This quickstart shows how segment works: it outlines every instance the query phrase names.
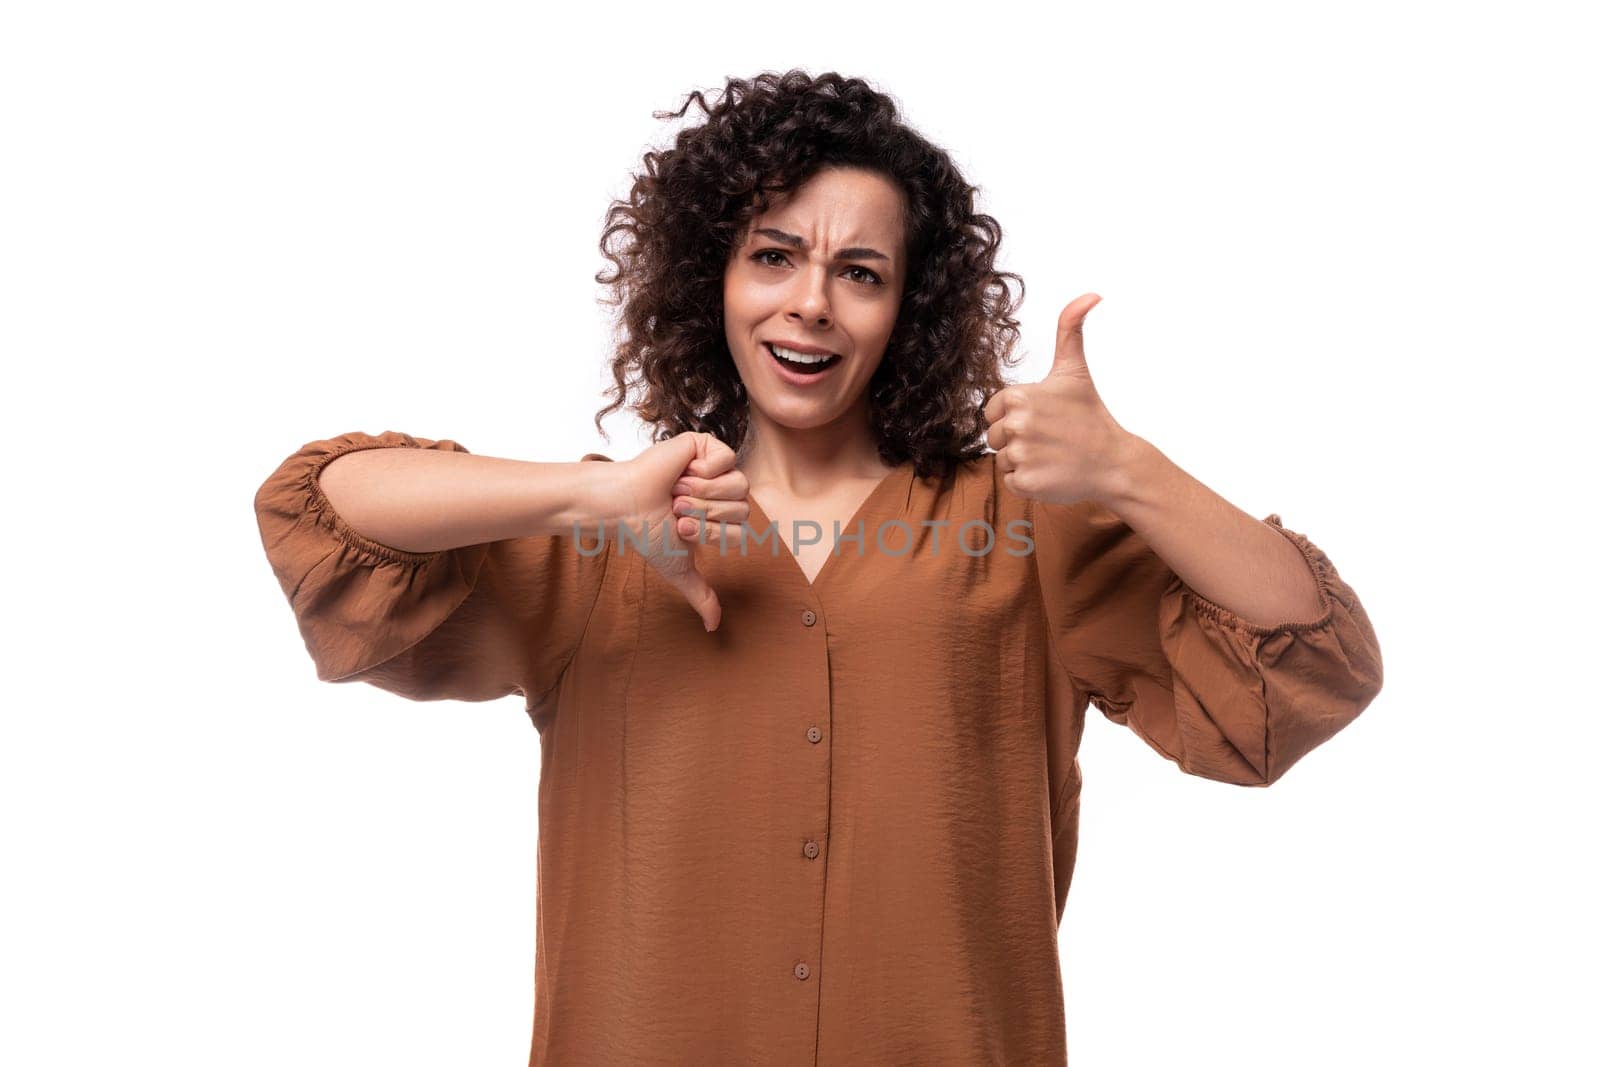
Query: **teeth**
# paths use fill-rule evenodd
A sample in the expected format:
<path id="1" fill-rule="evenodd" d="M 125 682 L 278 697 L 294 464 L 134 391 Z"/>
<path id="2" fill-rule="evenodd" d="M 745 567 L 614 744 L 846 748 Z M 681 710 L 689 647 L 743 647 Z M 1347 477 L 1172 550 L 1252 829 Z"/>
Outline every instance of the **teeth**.
<path id="1" fill-rule="evenodd" d="M 833 358 L 833 354 L 822 355 L 802 353 L 769 343 L 768 347 L 773 353 L 781 358 L 799 363 L 810 364 L 822 363 Z"/>

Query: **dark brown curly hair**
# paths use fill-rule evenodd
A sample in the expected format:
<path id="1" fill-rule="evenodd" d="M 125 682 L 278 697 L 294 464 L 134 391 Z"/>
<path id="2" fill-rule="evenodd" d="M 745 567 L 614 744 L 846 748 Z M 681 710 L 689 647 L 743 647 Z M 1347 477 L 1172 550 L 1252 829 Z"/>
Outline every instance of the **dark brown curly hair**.
<path id="1" fill-rule="evenodd" d="M 793 190 L 826 166 L 870 169 L 899 185 L 908 201 L 906 286 L 883 360 L 869 383 L 870 417 L 882 461 L 893 466 L 910 459 L 923 477 L 984 453 L 982 405 L 1006 384 L 1001 371 L 1021 358 L 1012 354 L 1019 332 L 1014 314 L 1026 293 L 1020 276 L 994 269 L 1002 231 L 996 220 L 975 210 L 975 192 L 946 153 L 901 122 L 895 100 L 858 78 L 790 71 L 729 80 L 714 107 L 695 90 L 676 112 L 654 112 L 656 118 L 681 118 L 696 101 L 707 116 L 705 123 L 680 131 L 671 150 L 647 152 L 626 201 L 613 200 L 599 247 L 616 271 L 595 278 L 614 292 L 603 304 L 624 309 L 614 324 L 613 401 L 595 415 L 595 425 L 608 440 L 600 420 L 640 394 L 629 406 L 653 431 L 654 443 L 691 430 L 713 434 L 738 450 L 748 427 L 748 398 L 726 341 L 722 304 L 723 270 L 754 218 L 767 210 L 770 194 Z M 1019 286 L 1014 300 L 1007 279 Z"/>

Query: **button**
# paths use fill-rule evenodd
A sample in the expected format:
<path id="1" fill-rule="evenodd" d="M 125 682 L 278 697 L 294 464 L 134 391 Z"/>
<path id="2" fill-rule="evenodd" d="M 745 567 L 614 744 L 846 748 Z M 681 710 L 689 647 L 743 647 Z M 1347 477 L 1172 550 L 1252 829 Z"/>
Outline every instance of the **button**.
<path id="1" fill-rule="evenodd" d="M 814 841 L 807 841 L 804 846 L 803 850 L 804 854 L 807 858 L 813 859 L 819 854 L 819 845 Z"/>
<path id="2" fill-rule="evenodd" d="M 805 980 L 809 975 L 811 970 L 804 962 L 795 964 L 794 973 L 797 979 Z"/>
<path id="3" fill-rule="evenodd" d="M 806 609 L 802 614 L 802 620 L 804 625 L 808 627 L 813 626 L 817 617 L 815 613 L 810 609 Z"/>
<path id="4" fill-rule="evenodd" d="M 807 731 L 806 735 L 808 740 L 813 743 L 820 742 L 822 734 L 820 730 L 817 726 L 812 726 Z"/>

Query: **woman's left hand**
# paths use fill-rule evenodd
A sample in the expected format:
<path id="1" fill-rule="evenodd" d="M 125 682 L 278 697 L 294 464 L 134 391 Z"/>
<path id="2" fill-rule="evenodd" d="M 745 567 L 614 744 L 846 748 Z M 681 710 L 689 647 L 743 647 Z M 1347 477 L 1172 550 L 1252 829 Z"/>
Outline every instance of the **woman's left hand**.
<path id="1" fill-rule="evenodd" d="M 1141 440 L 1127 431 L 1111 416 L 1092 383 L 1084 354 L 1083 320 L 1101 298 L 1090 292 L 1069 303 L 1059 315 L 1054 363 L 1043 382 L 1008 386 L 993 395 L 984 407 L 988 445 L 998 453 L 996 462 L 1007 487 L 1018 495 L 1066 505 L 1084 499 L 1106 500 L 1116 493 Z"/>

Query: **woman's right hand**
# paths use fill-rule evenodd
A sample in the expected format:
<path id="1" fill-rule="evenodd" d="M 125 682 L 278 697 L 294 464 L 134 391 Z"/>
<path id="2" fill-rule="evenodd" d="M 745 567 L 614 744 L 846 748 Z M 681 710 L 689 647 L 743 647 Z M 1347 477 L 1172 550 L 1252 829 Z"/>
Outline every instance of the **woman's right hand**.
<path id="1" fill-rule="evenodd" d="M 626 506 L 624 521 L 646 545 L 646 560 L 679 591 L 701 617 L 706 631 L 714 631 L 720 623 L 721 606 L 714 590 L 695 566 L 692 545 L 696 540 L 717 543 L 723 536 L 733 543 L 743 536 L 742 525 L 749 517 L 748 480 L 735 466 L 736 456 L 733 449 L 710 433 L 685 432 L 659 443 L 619 465 Z M 620 532 L 612 528 L 606 536 L 618 536 Z"/>

